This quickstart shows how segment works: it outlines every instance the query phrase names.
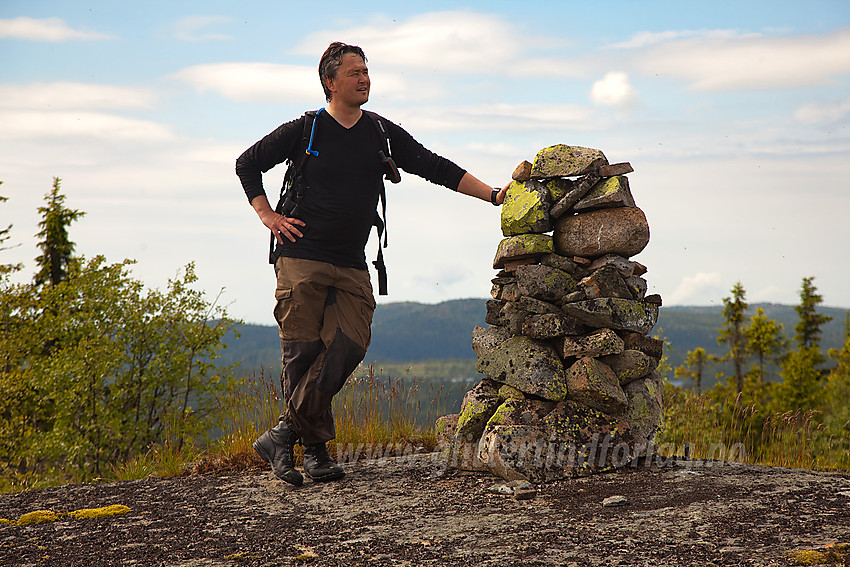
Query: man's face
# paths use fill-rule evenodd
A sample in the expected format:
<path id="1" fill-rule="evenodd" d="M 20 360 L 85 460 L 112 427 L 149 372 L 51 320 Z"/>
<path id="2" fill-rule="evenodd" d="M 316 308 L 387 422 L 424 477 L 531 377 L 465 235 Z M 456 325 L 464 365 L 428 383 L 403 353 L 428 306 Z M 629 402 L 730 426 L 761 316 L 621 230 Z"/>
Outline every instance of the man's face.
<path id="1" fill-rule="evenodd" d="M 355 53 L 348 53 L 343 56 L 340 66 L 337 71 L 336 78 L 328 80 L 328 85 L 332 95 L 332 102 L 341 103 L 352 106 L 360 106 L 368 101 L 370 88 L 370 79 L 365 61 Z"/>

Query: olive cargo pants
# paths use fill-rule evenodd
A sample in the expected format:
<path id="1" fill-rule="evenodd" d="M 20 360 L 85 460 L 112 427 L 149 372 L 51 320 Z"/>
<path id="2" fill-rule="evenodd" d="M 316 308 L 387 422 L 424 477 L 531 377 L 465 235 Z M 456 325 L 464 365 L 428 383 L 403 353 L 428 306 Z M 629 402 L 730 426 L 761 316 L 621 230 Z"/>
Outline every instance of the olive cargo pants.
<path id="1" fill-rule="evenodd" d="M 354 268 L 342 268 L 323 262 L 293 258 L 279 257 L 274 265 L 277 278 L 274 314 L 279 326 L 283 366 L 282 385 L 285 407 L 281 420 L 300 435 L 303 445 L 321 443 L 336 438 L 331 403 L 333 396 L 340 391 L 348 377 L 363 359 L 371 339 L 371 326 L 375 303 L 368 271 Z"/>

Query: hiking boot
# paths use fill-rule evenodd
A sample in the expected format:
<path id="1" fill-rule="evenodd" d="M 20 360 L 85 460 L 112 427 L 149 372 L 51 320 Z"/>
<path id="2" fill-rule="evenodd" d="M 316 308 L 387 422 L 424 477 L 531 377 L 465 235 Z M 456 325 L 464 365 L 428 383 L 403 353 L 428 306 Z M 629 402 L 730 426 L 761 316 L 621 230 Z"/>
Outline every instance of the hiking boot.
<path id="1" fill-rule="evenodd" d="M 345 472 L 343 468 L 333 460 L 326 447 L 325 442 L 311 445 L 305 445 L 304 450 L 304 469 L 308 477 L 315 481 L 330 481 L 340 479 L 345 476 Z"/>
<path id="2" fill-rule="evenodd" d="M 294 446 L 298 439 L 298 435 L 290 429 L 281 421 L 273 428 L 262 435 L 252 445 L 257 454 L 271 465 L 273 472 L 279 479 L 296 486 L 301 486 L 303 482 L 303 477 L 295 468 Z"/>

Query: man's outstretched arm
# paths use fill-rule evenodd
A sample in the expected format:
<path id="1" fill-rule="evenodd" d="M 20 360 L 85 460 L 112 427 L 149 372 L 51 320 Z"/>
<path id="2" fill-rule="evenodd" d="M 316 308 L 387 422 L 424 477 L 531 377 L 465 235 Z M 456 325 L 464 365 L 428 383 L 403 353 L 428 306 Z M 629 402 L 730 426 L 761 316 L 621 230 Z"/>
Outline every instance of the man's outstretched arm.
<path id="1" fill-rule="evenodd" d="M 466 172 L 461 179 L 457 189 L 458 192 L 475 197 L 490 202 L 494 187 L 488 185 L 479 180 L 468 172 Z M 510 182 L 498 191 L 496 199 L 497 204 L 501 205 L 505 199 L 506 192 L 510 184 Z"/>

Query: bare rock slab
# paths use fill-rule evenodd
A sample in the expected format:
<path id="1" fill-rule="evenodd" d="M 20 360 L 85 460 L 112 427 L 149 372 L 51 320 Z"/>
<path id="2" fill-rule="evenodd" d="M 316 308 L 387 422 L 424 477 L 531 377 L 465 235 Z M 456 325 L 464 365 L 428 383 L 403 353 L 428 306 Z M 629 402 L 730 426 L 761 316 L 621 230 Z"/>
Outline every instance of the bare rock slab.
<path id="1" fill-rule="evenodd" d="M 636 207 L 621 207 L 597 210 L 573 215 L 564 215 L 555 223 L 554 238 L 555 251 L 564 256 L 578 256 L 594 258 L 608 254 L 615 254 L 626 257 L 636 255 L 648 245 L 650 236 L 648 222 L 642 210 Z"/>
<path id="2" fill-rule="evenodd" d="M 476 366 L 477 370 L 496 382 L 509 385 L 523 392 L 553 401 L 564 400 L 567 396 L 567 387 L 566 378 L 562 362 L 556 351 L 549 344 L 522 336 L 515 336 L 487 353 L 484 357 L 479 358 Z"/>
<path id="3" fill-rule="evenodd" d="M 608 160 L 600 150 L 576 146 L 558 144 L 540 150 L 536 156 L 532 165 L 531 178 L 540 179 L 556 177 L 566 177 L 583 175 L 600 167 L 608 164 Z"/>
<path id="4" fill-rule="evenodd" d="M 565 304 L 561 307 L 566 314 L 577 319 L 587 326 L 598 328 L 607 328 L 644 334 L 648 334 L 652 329 L 657 321 L 659 309 L 657 305 L 635 300 L 612 298 L 600 298 Z"/>

